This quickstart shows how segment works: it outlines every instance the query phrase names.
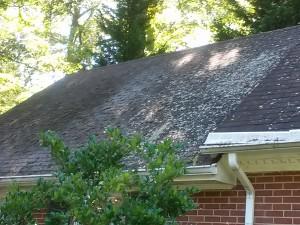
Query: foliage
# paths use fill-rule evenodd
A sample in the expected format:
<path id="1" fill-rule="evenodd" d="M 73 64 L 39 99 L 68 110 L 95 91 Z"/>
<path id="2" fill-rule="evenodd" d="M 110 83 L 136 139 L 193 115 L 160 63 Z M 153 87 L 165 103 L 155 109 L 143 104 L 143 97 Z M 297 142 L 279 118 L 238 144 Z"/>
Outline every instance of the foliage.
<path id="1" fill-rule="evenodd" d="M 300 1 L 296 0 L 287 0 L 283 1 L 273 0 L 264 1 L 258 0 L 251 0 L 250 2 L 255 9 L 255 13 L 253 16 L 255 19 L 252 24 L 250 24 L 254 32 L 268 31 L 276 29 L 282 28 L 299 24 L 300 20 L 300 13 L 299 15 L 300 7 Z"/>
<path id="2" fill-rule="evenodd" d="M 95 56 L 97 64 L 102 65 L 117 63 L 146 56 L 159 54 L 176 50 L 188 46 L 184 39 L 189 34 L 191 34 L 194 29 L 200 25 L 184 16 L 176 7 L 178 0 L 122 0 L 117 2 L 116 7 L 103 6 L 99 11 L 98 22 L 102 35 L 99 40 L 99 53 Z M 165 12 L 171 12 L 174 16 L 169 13 L 167 17 Z"/>
<path id="3" fill-rule="evenodd" d="M 47 29 L 45 35 L 51 39 L 51 41 L 57 42 L 66 45 L 66 61 L 77 70 L 82 68 L 85 69 L 90 68 L 92 64 L 92 56 L 95 50 L 95 46 L 99 35 L 99 30 L 97 27 L 95 13 L 101 4 L 101 0 L 54 0 L 50 1 L 46 0 L 40 0 L 40 4 L 45 16 L 44 17 L 44 23 Z M 57 20 L 65 21 L 64 23 L 68 22 L 70 24 L 65 28 L 69 31 L 64 35 L 54 32 Z"/>
<path id="4" fill-rule="evenodd" d="M 96 1 L 83 0 L 79 1 L 34 0 L 22 1 L 7 0 L 1 1 L 0 8 L 0 66 L 0 95 L 1 99 L 0 106 L 0 113 L 3 113 L 23 100 L 33 92 L 28 90 L 32 88 L 31 80 L 38 76 L 47 76 L 47 73 L 73 73 L 83 68 L 91 68 L 92 55 L 95 48 L 95 44 L 98 40 L 97 35 L 98 30 L 93 15 L 95 8 L 100 4 Z M 64 27 L 64 29 L 56 29 L 60 27 Z"/>
<path id="5" fill-rule="evenodd" d="M 245 1 L 233 0 L 224 0 L 218 7 L 214 7 L 210 13 L 213 19 L 209 26 L 213 33 L 215 40 L 225 40 L 250 34 L 278 29 L 296 25 L 300 22 L 300 16 L 299 12 L 300 8 L 300 1 L 296 0 L 287 0 L 283 1 L 273 0 L 249 0 Z"/>
<path id="6" fill-rule="evenodd" d="M 98 142 L 95 137 L 90 138 L 86 146 L 81 149 L 74 151 L 70 150 L 54 132 L 47 132 L 42 135 L 42 145 L 51 147 L 51 153 L 58 166 L 58 170 L 56 174 L 57 181 L 40 181 L 32 191 L 12 191 L 7 197 L 0 209 L 0 225 L 9 224 L 16 225 L 31 224 L 32 219 L 30 212 L 40 207 L 47 208 L 49 213 L 46 219 L 46 225 L 71 224 L 75 221 L 83 225 L 105 225 L 109 224 L 122 225 L 153 225 L 176 224 L 175 218 L 195 206 L 190 197 L 194 190 L 190 189 L 180 190 L 173 185 L 174 178 L 183 174 L 185 165 L 176 157 L 174 144 L 170 140 L 166 140 L 158 144 L 150 144 L 145 142 L 138 136 L 125 137 L 116 129 L 107 130 L 107 139 Z M 137 162 L 142 160 L 145 164 L 146 171 L 142 174 L 136 169 L 126 169 L 126 160 L 131 157 L 135 158 Z M 22 210 L 21 219 L 16 219 L 14 210 L 18 211 Z M 19 204 L 24 196 L 26 197 L 23 205 Z M 34 200 L 27 207 L 25 203 Z M 22 218 L 27 222 L 21 223 Z"/>
<path id="7" fill-rule="evenodd" d="M 0 73 L 0 114 L 3 113 L 8 110 L 12 107 L 19 103 L 27 97 L 26 92 L 20 83 L 17 79 L 13 79 L 9 76 Z"/>
<path id="8" fill-rule="evenodd" d="M 212 32 L 215 41 L 225 40 L 241 36 L 247 35 L 250 33 L 250 29 L 247 25 L 249 18 L 252 12 L 252 7 L 248 4 L 241 4 L 241 2 L 246 2 L 248 1 L 230 0 L 224 0 L 220 1 L 210 0 L 179 0 L 179 8 L 184 12 L 188 14 L 192 13 L 197 14 L 201 19 L 201 23 L 208 29 Z"/>
<path id="9" fill-rule="evenodd" d="M 150 22 L 157 12 L 162 0 L 119 0 L 115 9 L 110 7 L 104 6 L 102 10 L 99 11 L 99 17 L 98 22 L 101 29 L 108 38 L 100 40 L 101 55 L 99 57 L 99 62 L 103 62 L 107 64 L 112 63 L 130 60 L 131 59 L 140 58 L 145 56 L 145 50 L 147 46 L 152 44 L 153 40 L 154 39 L 148 38 L 147 32 L 151 32 L 150 27 Z M 107 55 L 112 57 L 106 58 Z"/>

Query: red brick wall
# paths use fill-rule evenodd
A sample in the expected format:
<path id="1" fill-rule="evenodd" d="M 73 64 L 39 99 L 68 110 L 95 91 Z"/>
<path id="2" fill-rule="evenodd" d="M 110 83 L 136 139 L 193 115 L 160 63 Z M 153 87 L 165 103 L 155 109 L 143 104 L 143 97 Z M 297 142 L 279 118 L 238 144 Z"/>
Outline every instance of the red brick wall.
<path id="1" fill-rule="evenodd" d="M 291 172 L 287 173 L 277 173 L 255 174 L 250 174 L 248 175 L 253 184 L 256 192 L 255 205 L 255 224 L 258 225 L 283 224 L 295 224 L 300 225 L 300 172 Z M 242 225 L 244 222 L 245 198 L 245 192 L 242 187 L 239 185 L 232 190 L 228 191 L 201 192 L 194 197 L 199 207 L 185 215 L 178 218 L 180 225 Z"/>
<path id="2" fill-rule="evenodd" d="M 38 225 L 44 225 L 44 221 L 46 214 L 46 210 L 42 209 L 38 211 L 33 213 L 33 217 L 35 218 Z"/>
<path id="3" fill-rule="evenodd" d="M 255 206 L 255 224 L 258 225 L 283 224 L 295 224 L 300 225 L 300 172 L 290 172 L 287 173 L 248 174 L 248 175 L 256 191 Z M 245 193 L 242 187 L 239 185 L 232 190 L 228 191 L 201 192 L 195 196 L 195 200 L 199 207 L 185 215 L 178 218 L 180 225 L 243 225 L 244 220 L 245 198 Z M 39 225 L 44 225 L 45 210 L 42 210 L 34 214 Z"/>

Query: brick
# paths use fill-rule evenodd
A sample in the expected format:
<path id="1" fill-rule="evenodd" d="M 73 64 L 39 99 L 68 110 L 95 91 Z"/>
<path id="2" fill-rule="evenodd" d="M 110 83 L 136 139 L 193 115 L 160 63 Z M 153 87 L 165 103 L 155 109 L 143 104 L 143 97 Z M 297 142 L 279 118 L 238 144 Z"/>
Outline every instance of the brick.
<path id="1" fill-rule="evenodd" d="M 244 217 L 237 217 L 237 222 L 240 223 L 244 224 L 245 220 Z"/>
<path id="2" fill-rule="evenodd" d="M 220 222 L 220 217 L 216 216 L 218 217 L 214 216 L 205 216 L 205 222 Z"/>
<path id="3" fill-rule="evenodd" d="M 200 215 L 213 215 L 214 210 L 213 212 L 213 210 L 201 209 L 202 210 L 198 210 L 197 214 Z"/>
<path id="4" fill-rule="evenodd" d="M 260 217 L 265 215 L 265 211 L 263 210 L 256 210 L 254 213 L 255 216 L 257 217 L 261 216 Z"/>
<path id="5" fill-rule="evenodd" d="M 258 184 L 258 183 L 254 184 L 253 185 L 253 186 L 255 190 L 264 190 L 265 189 L 265 185 L 261 183 Z"/>
<path id="6" fill-rule="evenodd" d="M 295 210 L 291 211 L 285 211 L 284 214 L 285 217 L 300 217 L 300 210 Z"/>
<path id="7" fill-rule="evenodd" d="M 229 217 L 223 216 L 225 217 L 221 217 L 221 222 L 228 222 L 233 223 L 237 222 L 236 219 L 236 217 Z"/>
<path id="8" fill-rule="evenodd" d="M 213 203 L 213 198 L 209 197 L 211 198 L 201 198 L 197 199 L 197 202 L 200 203 Z"/>
<path id="9" fill-rule="evenodd" d="M 245 215 L 245 211 L 243 210 L 231 210 L 230 212 L 230 216 L 244 216 Z"/>
<path id="10" fill-rule="evenodd" d="M 293 221 L 292 218 L 274 218 L 274 224 L 292 224 Z"/>
<path id="11" fill-rule="evenodd" d="M 45 223 L 45 219 L 43 218 L 38 218 L 37 217 L 36 222 L 38 225 L 43 225 Z"/>
<path id="12" fill-rule="evenodd" d="M 246 193 L 245 191 L 238 191 L 238 196 L 245 197 Z"/>
<path id="13" fill-rule="evenodd" d="M 300 196 L 300 190 L 292 190 L 292 195 L 295 196 Z"/>
<path id="14" fill-rule="evenodd" d="M 300 223 L 300 218 L 293 218 L 293 224 L 295 224 L 299 225 Z"/>
<path id="15" fill-rule="evenodd" d="M 263 210 L 271 210 L 272 208 L 272 204 L 257 204 L 256 207 L 256 209 Z"/>
<path id="16" fill-rule="evenodd" d="M 265 202 L 268 203 L 282 203 L 283 199 L 282 201 L 282 197 L 265 197 Z"/>
<path id="17" fill-rule="evenodd" d="M 264 176 L 262 177 L 257 177 L 256 179 L 256 183 L 260 183 L 273 182 L 274 181 L 274 177 L 272 176 Z"/>
<path id="18" fill-rule="evenodd" d="M 214 197 L 213 203 L 228 203 L 229 202 L 229 198 L 221 197 L 216 197 L 215 199 Z"/>
<path id="19" fill-rule="evenodd" d="M 238 210 L 242 210 L 245 209 L 245 202 L 243 203 L 239 203 L 237 204 L 237 208 Z"/>
<path id="20" fill-rule="evenodd" d="M 220 209 L 222 210 L 214 210 L 214 215 L 227 216 L 229 216 L 229 212 L 230 211 L 226 210 Z"/>
<path id="21" fill-rule="evenodd" d="M 291 204 L 273 204 L 273 210 L 291 210 L 292 206 L 291 208 Z"/>
<path id="22" fill-rule="evenodd" d="M 300 210 L 300 204 L 293 204 L 292 206 L 292 210 Z"/>
<path id="23" fill-rule="evenodd" d="M 190 215 L 192 216 L 188 216 L 188 221 L 200 222 L 204 221 L 204 216 L 198 215 Z"/>
<path id="24" fill-rule="evenodd" d="M 300 203 L 300 197 L 296 197 L 292 196 L 293 197 L 283 197 L 283 203 Z"/>
<path id="25" fill-rule="evenodd" d="M 265 216 L 268 217 L 282 217 L 283 215 L 283 211 L 275 210 L 271 210 L 273 211 L 265 211 Z"/>
<path id="26" fill-rule="evenodd" d="M 283 189 L 283 184 L 279 183 L 273 183 L 269 184 L 265 184 L 265 189 Z"/>
<path id="27" fill-rule="evenodd" d="M 221 209 L 236 209 L 237 207 L 237 205 L 235 204 L 222 204 L 221 207 Z"/>
<path id="28" fill-rule="evenodd" d="M 284 185 L 284 189 L 300 189 L 300 183 L 287 183 L 285 184 Z"/>
<path id="29" fill-rule="evenodd" d="M 46 209 L 41 209 L 39 210 L 38 210 L 32 213 L 33 218 L 35 219 L 37 224 L 40 225 L 44 225 L 46 215 L 47 211 Z"/>
<path id="30" fill-rule="evenodd" d="M 292 195 L 292 191 L 290 190 L 273 190 L 273 195 L 276 196 L 291 196 Z"/>
<path id="31" fill-rule="evenodd" d="M 293 180 L 293 176 L 281 175 L 283 176 L 275 176 L 275 182 L 292 182 Z"/>
<path id="32" fill-rule="evenodd" d="M 224 191 L 222 192 L 221 193 L 222 198 L 223 197 L 227 197 L 236 196 L 238 195 L 238 192 L 236 191 Z"/>
<path id="33" fill-rule="evenodd" d="M 256 217 L 255 219 L 255 223 L 260 223 L 264 224 L 269 223 L 273 223 L 273 218 L 267 217 Z"/>
<path id="34" fill-rule="evenodd" d="M 213 197 L 218 196 L 220 196 L 220 192 L 210 191 L 212 192 L 206 192 L 205 195 L 206 196 L 212 197 L 213 195 Z"/>
<path id="35" fill-rule="evenodd" d="M 229 199 L 229 202 L 232 203 L 241 203 L 245 202 L 245 199 L 240 197 L 233 197 Z"/>
<path id="36" fill-rule="evenodd" d="M 263 203 L 264 201 L 264 197 L 255 197 L 255 202 L 258 203 Z"/>
<path id="37" fill-rule="evenodd" d="M 220 204 L 206 204 L 202 207 L 205 209 L 220 209 Z"/>
<path id="38" fill-rule="evenodd" d="M 272 196 L 273 194 L 272 190 L 258 190 L 260 191 L 256 191 L 255 194 L 257 196 Z"/>

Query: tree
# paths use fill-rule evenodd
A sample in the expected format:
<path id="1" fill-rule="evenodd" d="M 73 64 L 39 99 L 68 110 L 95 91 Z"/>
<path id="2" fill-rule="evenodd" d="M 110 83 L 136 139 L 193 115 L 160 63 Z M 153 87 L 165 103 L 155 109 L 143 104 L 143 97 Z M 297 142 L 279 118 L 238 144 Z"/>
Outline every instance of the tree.
<path id="1" fill-rule="evenodd" d="M 98 37 L 98 31 L 95 20 L 94 13 L 100 2 L 87 0 L 77 1 L 60 1 L 30 0 L 26 1 L 12 0 L 6 0 L 0 2 L 0 100 L 0 114 L 6 111 L 22 101 L 32 94 L 30 90 L 32 87 L 31 82 L 33 77 L 42 76 L 47 76 L 47 73 L 74 73 L 81 69 L 92 68 L 92 57 Z M 64 26 L 63 30 L 56 27 Z"/>
<path id="2" fill-rule="evenodd" d="M 296 0 L 287 0 L 283 1 L 273 0 L 264 1 L 258 0 L 250 0 L 250 4 L 251 3 L 255 9 L 255 13 L 253 16 L 253 21 L 250 25 L 254 33 L 264 31 L 268 31 L 295 25 L 299 24 L 300 20 L 300 13 L 299 15 L 300 7 L 300 1 Z"/>
<path id="3" fill-rule="evenodd" d="M 99 17 L 98 22 L 101 29 L 106 37 L 102 38 L 99 43 L 101 50 L 100 56 L 97 57 L 100 64 L 107 64 L 129 60 L 144 57 L 147 46 L 152 45 L 153 43 L 153 39 L 149 38 L 148 32 L 151 32 L 150 23 L 157 12 L 162 1 L 163 0 L 119 0 L 115 9 L 110 7 L 104 6 L 102 10 L 99 11 Z"/>
<path id="4" fill-rule="evenodd" d="M 82 225 L 105 225 L 109 224 L 120 225 L 154 225 L 176 224 L 176 217 L 193 208 L 194 204 L 190 196 L 194 190 L 190 189 L 180 190 L 173 185 L 174 178 L 183 174 L 185 165 L 177 158 L 174 150 L 175 146 L 169 139 L 157 144 L 151 144 L 147 143 L 137 136 L 126 137 L 121 134 L 119 130 L 113 129 L 107 131 L 107 139 L 98 142 L 93 136 L 86 146 L 79 150 L 72 152 L 52 131 L 42 134 L 42 144 L 51 148 L 51 153 L 58 166 L 58 170 L 56 174 L 56 181 L 40 181 L 32 191 L 21 191 L 17 187 L 9 193 L 0 208 L 0 224 L 23 225 L 33 224 L 32 211 L 45 207 L 49 211 L 46 220 L 46 225 L 64 225 L 71 224 L 75 221 Z M 142 175 L 136 168 L 126 167 L 126 161 L 131 156 L 138 161 L 142 160 L 145 166 L 145 170 Z"/>
<path id="5" fill-rule="evenodd" d="M 209 26 L 214 35 L 214 39 L 218 41 L 224 40 L 256 33 L 260 32 L 269 31 L 286 27 L 296 25 L 300 22 L 300 1 L 296 0 L 287 0 L 283 1 L 273 0 L 249 0 L 245 1 L 229 0 L 220 1 L 216 4 L 213 0 L 214 7 L 211 7 L 211 0 L 203 0 L 210 9 L 207 12 L 213 20 L 208 20 Z"/>
<path id="6" fill-rule="evenodd" d="M 224 0 L 220 1 L 210 0 L 179 0 L 179 7 L 181 11 L 185 12 L 185 14 L 194 14 L 198 15 L 201 24 L 212 32 L 214 40 L 217 41 L 225 40 L 247 35 L 251 33 L 251 31 L 248 25 L 251 19 L 250 16 L 252 12 L 252 8 L 247 1 L 231 0 Z"/>
<path id="7" fill-rule="evenodd" d="M 52 41 L 66 45 L 66 60 L 75 70 L 92 68 L 91 67 L 93 63 L 92 58 L 98 38 L 100 32 L 97 26 L 95 14 L 101 5 L 101 0 L 62 0 L 40 0 L 39 3 L 45 15 L 44 19 L 44 23 L 47 28 L 46 36 Z M 55 20 L 65 20 L 65 22 L 70 24 L 65 28 L 68 30 L 67 34 L 63 35 L 54 32 L 55 28 Z"/>

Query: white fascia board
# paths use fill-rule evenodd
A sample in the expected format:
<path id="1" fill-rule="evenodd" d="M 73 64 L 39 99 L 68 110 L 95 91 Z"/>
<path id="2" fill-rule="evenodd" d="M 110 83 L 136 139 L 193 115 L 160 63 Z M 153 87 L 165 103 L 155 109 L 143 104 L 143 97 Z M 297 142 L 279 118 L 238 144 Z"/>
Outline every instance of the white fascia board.
<path id="1" fill-rule="evenodd" d="M 300 130 L 290 130 L 290 131 L 250 132 L 213 132 L 209 134 L 203 146 L 201 146 L 201 153 L 207 154 L 218 153 L 235 152 L 239 151 L 260 150 L 271 150 L 283 148 L 300 148 Z"/>
<path id="2" fill-rule="evenodd" d="M 277 131 L 255 132 L 215 132 L 209 133 L 209 134 L 204 144 L 207 145 L 223 145 L 252 144 L 259 144 L 276 143 L 295 142 L 299 142 L 300 140 L 300 131 L 298 128 L 297 130 L 283 131 Z"/>

